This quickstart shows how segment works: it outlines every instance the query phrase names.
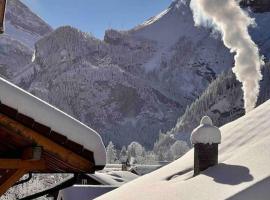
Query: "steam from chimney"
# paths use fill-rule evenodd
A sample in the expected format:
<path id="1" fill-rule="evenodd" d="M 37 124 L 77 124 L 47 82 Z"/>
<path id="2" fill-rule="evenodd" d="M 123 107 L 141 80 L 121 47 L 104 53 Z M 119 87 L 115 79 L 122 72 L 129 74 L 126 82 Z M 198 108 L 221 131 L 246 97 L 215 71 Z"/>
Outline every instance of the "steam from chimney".
<path id="1" fill-rule="evenodd" d="M 202 25 L 208 27 L 210 26 L 221 32 L 224 45 L 233 53 L 235 53 L 234 59 L 235 63 L 233 70 L 238 80 L 242 83 L 242 87 L 244 95 L 245 109 L 246 113 L 250 111 L 255 107 L 259 91 L 259 82 L 262 78 L 261 71 L 261 65 L 264 64 L 262 59 L 259 55 L 259 51 L 257 46 L 252 40 L 248 32 L 248 27 L 255 24 L 254 19 L 251 19 L 245 11 L 243 11 L 235 0 L 191 0 L 190 6 L 193 12 L 193 17 L 196 25 Z"/>

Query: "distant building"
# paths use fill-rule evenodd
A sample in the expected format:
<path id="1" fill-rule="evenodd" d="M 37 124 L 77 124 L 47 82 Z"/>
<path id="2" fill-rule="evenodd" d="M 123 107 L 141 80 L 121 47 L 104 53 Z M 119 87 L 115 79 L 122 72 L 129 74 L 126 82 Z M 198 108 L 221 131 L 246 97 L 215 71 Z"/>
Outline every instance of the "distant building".
<path id="1" fill-rule="evenodd" d="M 106 173 L 101 173 L 97 172 L 94 174 L 83 174 L 79 176 L 76 185 L 70 187 L 62 190 L 60 190 L 58 195 L 57 200 L 71 200 L 75 199 L 84 200 L 90 200 L 113 190 L 124 184 L 137 178 L 138 178 L 138 176 L 130 172 L 126 171 L 114 171 Z"/>

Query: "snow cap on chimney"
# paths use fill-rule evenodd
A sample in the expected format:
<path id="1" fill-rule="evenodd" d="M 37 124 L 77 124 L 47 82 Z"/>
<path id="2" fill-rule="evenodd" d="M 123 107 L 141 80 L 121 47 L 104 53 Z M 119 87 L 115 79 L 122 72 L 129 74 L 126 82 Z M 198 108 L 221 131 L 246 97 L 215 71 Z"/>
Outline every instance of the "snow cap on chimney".
<path id="1" fill-rule="evenodd" d="M 219 129 L 215 125 L 214 127 L 211 118 L 207 116 L 204 116 L 201 120 L 200 125 L 192 131 L 191 136 L 191 143 L 194 144 L 200 143 L 205 144 L 211 144 L 215 143 L 217 144 L 221 143 L 221 133 Z"/>

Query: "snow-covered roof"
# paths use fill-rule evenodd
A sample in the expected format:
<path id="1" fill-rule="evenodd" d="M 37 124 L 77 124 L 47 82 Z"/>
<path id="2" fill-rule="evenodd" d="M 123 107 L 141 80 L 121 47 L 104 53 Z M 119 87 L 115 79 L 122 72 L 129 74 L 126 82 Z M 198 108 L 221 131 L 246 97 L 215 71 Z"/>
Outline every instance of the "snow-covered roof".
<path id="1" fill-rule="evenodd" d="M 221 141 L 221 133 L 219 129 L 213 125 L 211 118 L 207 116 L 204 116 L 201 120 L 200 125 L 192 131 L 191 136 L 191 143 L 193 144 L 200 143 L 207 144 L 218 143 L 218 145 Z"/>
<path id="2" fill-rule="evenodd" d="M 115 189 L 126 183 L 135 179 L 139 177 L 138 176 L 130 172 L 126 171 L 111 171 L 109 172 L 96 172 L 93 174 L 89 174 L 87 175 L 101 184 L 102 185 L 77 185 L 64 189 L 59 192 L 58 199 L 69 200 L 78 199 L 82 200 L 85 199 L 89 200 Z"/>
<path id="3" fill-rule="evenodd" d="M 270 120 L 270 100 L 244 116 L 222 127 L 221 126 L 222 142 L 219 146 L 219 165 L 212 167 L 195 177 L 193 177 L 193 149 L 176 161 L 152 173 L 137 179 L 121 187 L 98 198 L 100 200 L 110 200 L 119 199 L 123 200 L 142 199 L 146 200 L 149 199 L 161 200 L 166 199 L 175 200 L 180 198 L 192 200 L 193 199 L 207 200 L 212 199 L 244 199 L 258 199 L 263 200 L 269 199 L 270 191 L 269 189 L 270 185 L 270 129 L 269 118 Z"/>
<path id="4" fill-rule="evenodd" d="M 100 183 L 104 185 L 114 185 L 118 186 L 122 185 L 139 177 L 139 176 L 128 171 L 110 171 L 112 172 L 102 173 L 97 172 L 94 174 L 88 174 L 89 176 Z"/>
<path id="5" fill-rule="evenodd" d="M 11 107 L 18 110 L 18 112 L 32 118 L 37 122 L 49 127 L 53 130 L 64 135 L 69 139 L 83 146 L 88 150 L 92 151 L 94 154 L 95 166 L 104 166 L 106 162 L 106 153 L 104 145 L 101 138 L 99 134 L 92 129 L 58 109 L 45 102 L 5 80 L 0 77 L 0 99 L 1 103 Z"/>
<path id="6" fill-rule="evenodd" d="M 76 199 L 81 200 L 91 200 L 103 194 L 113 190 L 117 188 L 117 186 L 105 185 L 74 185 L 74 186 L 61 190 L 60 190 L 57 200 L 72 200 Z"/>

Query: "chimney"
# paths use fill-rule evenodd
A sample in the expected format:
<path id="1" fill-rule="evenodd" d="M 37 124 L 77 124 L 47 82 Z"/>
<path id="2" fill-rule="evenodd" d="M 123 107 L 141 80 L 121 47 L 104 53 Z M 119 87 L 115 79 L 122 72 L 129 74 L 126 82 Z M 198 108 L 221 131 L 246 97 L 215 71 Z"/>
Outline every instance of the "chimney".
<path id="1" fill-rule="evenodd" d="M 200 125 L 192 131 L 191 138 L 191 142 L 194 146 L 194 176 L 195 176 L 201 173 L 200 172 L 205 170 L 210 167 L 218 164 L 218 144 L 220 144 L 221 140 L 221 133 L 218 127 L 213 126 L 212 120 L 208 116 L 204 116 L 201 120 Z"/>

